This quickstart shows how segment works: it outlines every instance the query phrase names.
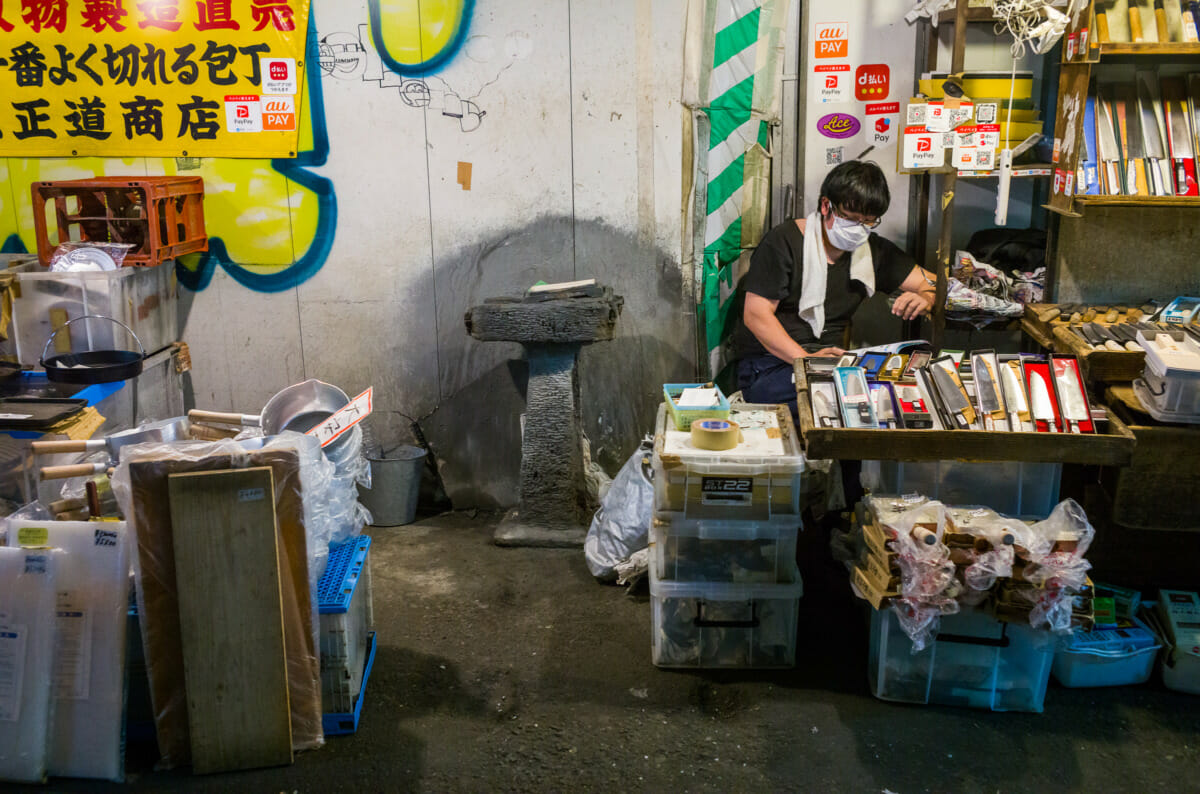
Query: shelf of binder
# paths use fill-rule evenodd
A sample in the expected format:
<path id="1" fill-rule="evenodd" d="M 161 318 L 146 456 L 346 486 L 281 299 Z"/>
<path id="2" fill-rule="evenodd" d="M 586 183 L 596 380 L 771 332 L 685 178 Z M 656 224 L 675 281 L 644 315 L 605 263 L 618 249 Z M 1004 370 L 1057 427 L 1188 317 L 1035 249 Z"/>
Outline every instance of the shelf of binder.
<path id="1" fill-rule="evenodd" d="M 1200 207 L 1200 187 L 1197 183 L 1200 121 L 1200 45 L 1188 15 L 1181 17 L 1177 3 L 1169 10 L 1132 7 L 1128 16 L 1109 13 L 1113 6 L 1094 0 L 1071 23 L 1066 33 L 1058 95 L 1054 171 L 1049 209 L 1063 215 L 1078 217 L 1081 209 L 1091 206 Z M 1131 63 L 1137 71 L 1131 80 L 1127 70 Z M 1121 69 L 1107 70 L 1105 64 L 1120 65 Z"/>

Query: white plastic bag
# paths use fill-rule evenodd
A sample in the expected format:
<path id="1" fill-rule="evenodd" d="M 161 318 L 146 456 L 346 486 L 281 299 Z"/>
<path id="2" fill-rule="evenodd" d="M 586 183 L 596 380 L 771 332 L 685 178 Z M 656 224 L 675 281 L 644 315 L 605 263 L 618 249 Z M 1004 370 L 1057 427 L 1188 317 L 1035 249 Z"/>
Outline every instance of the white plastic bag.
<path id="1" fill-rule="evenodd" d="M 587 565 L 593 576 L 603 580 L 613 580 L 616 576 L 615 565 L 627 559 L 635 552 L 648 546 L 648 535 L 653 509 L 653 485 L 645 470 L 651 447 L 647 438 L 624 464 L 613 481 L 594 516 L 587 535 L 584 548 Z"/>

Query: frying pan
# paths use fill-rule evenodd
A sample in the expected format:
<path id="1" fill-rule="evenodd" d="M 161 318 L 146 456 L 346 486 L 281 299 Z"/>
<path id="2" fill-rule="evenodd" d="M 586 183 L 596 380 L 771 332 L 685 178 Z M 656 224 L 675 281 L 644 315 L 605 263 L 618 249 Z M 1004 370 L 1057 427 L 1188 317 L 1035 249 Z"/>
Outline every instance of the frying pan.
<path id="1" fill-rule="evenodd" d="M 265 435 L 275 435 L 286 430 L 305 433 L 349 403 L 349 397 L 340 388 L 316 379 L 310 379 L 288 387 L 274 395 L 266 404 L 259 415 L 191 410 L 187 415 L 193 422 L 210 422 L 261 427 Z M 361 430 L 357 425 L 350 431 L 323 448 L 326 457 L 335 463 L 340 463 L 357 453 L 361 445 Z"/>
<path id="2" fill-rule="evenodd" d="M 167 443 L 189 439 L 189 420 L 185 417 L 176 417 L 147 424 L 141 427 L 112 434 L 101 439 L 57 441 L 36 441 L 31 443 L 31 449 L 34 455 L 85 452 L 89 453 L 107 450 L 109 458 L 107 463 L 87 463 L 41 468 L 41 479 L 60 479 L 101 473 L 119 461 L 120 451 L 125 446 L 153 442 Z"/>
<path id="3" fill-rule="evenodd" d="M 40 362 L 49 381 L 76 384 L 95 384 L 127 380 L 141 374 L 146 356 L 145 350 L 137 336 L 127 325 L 115 319 L 101 315 L 85 315 L 67 321 L 50 335 L 44 346 Z M 89 319 L 104 319 L 121 326 L 133 337 L 139 348 L 138 352 L 127 350 L 93 350 L 76 353 L 69 352 L 47 357 L 50 346 L 59 333 L 76 321 Z"/>

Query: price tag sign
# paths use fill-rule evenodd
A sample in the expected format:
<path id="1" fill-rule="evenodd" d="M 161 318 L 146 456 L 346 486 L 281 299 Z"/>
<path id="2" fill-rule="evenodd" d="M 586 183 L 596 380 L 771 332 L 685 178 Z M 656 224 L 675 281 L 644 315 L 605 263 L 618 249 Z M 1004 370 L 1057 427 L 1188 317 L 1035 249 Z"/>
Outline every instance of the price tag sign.
<path id="1" fill-rule="evenodd" d="M 318 439 L 322 448 L 326 447 L 343 435 L 369 415 L 372 410 L 373 387 L 367 389 L 325 420 L 307 432 Z"/>

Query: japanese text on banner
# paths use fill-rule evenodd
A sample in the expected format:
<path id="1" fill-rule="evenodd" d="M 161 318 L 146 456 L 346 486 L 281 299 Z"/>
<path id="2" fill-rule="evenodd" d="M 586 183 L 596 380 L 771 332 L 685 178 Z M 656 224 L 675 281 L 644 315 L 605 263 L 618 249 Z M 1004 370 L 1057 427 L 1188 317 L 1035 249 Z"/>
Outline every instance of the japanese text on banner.
<path id="1" fill-rule="evenodd" d="M 98 156 L 295 157 L 310 0 L 0 0 L 0 157 Z"/>

